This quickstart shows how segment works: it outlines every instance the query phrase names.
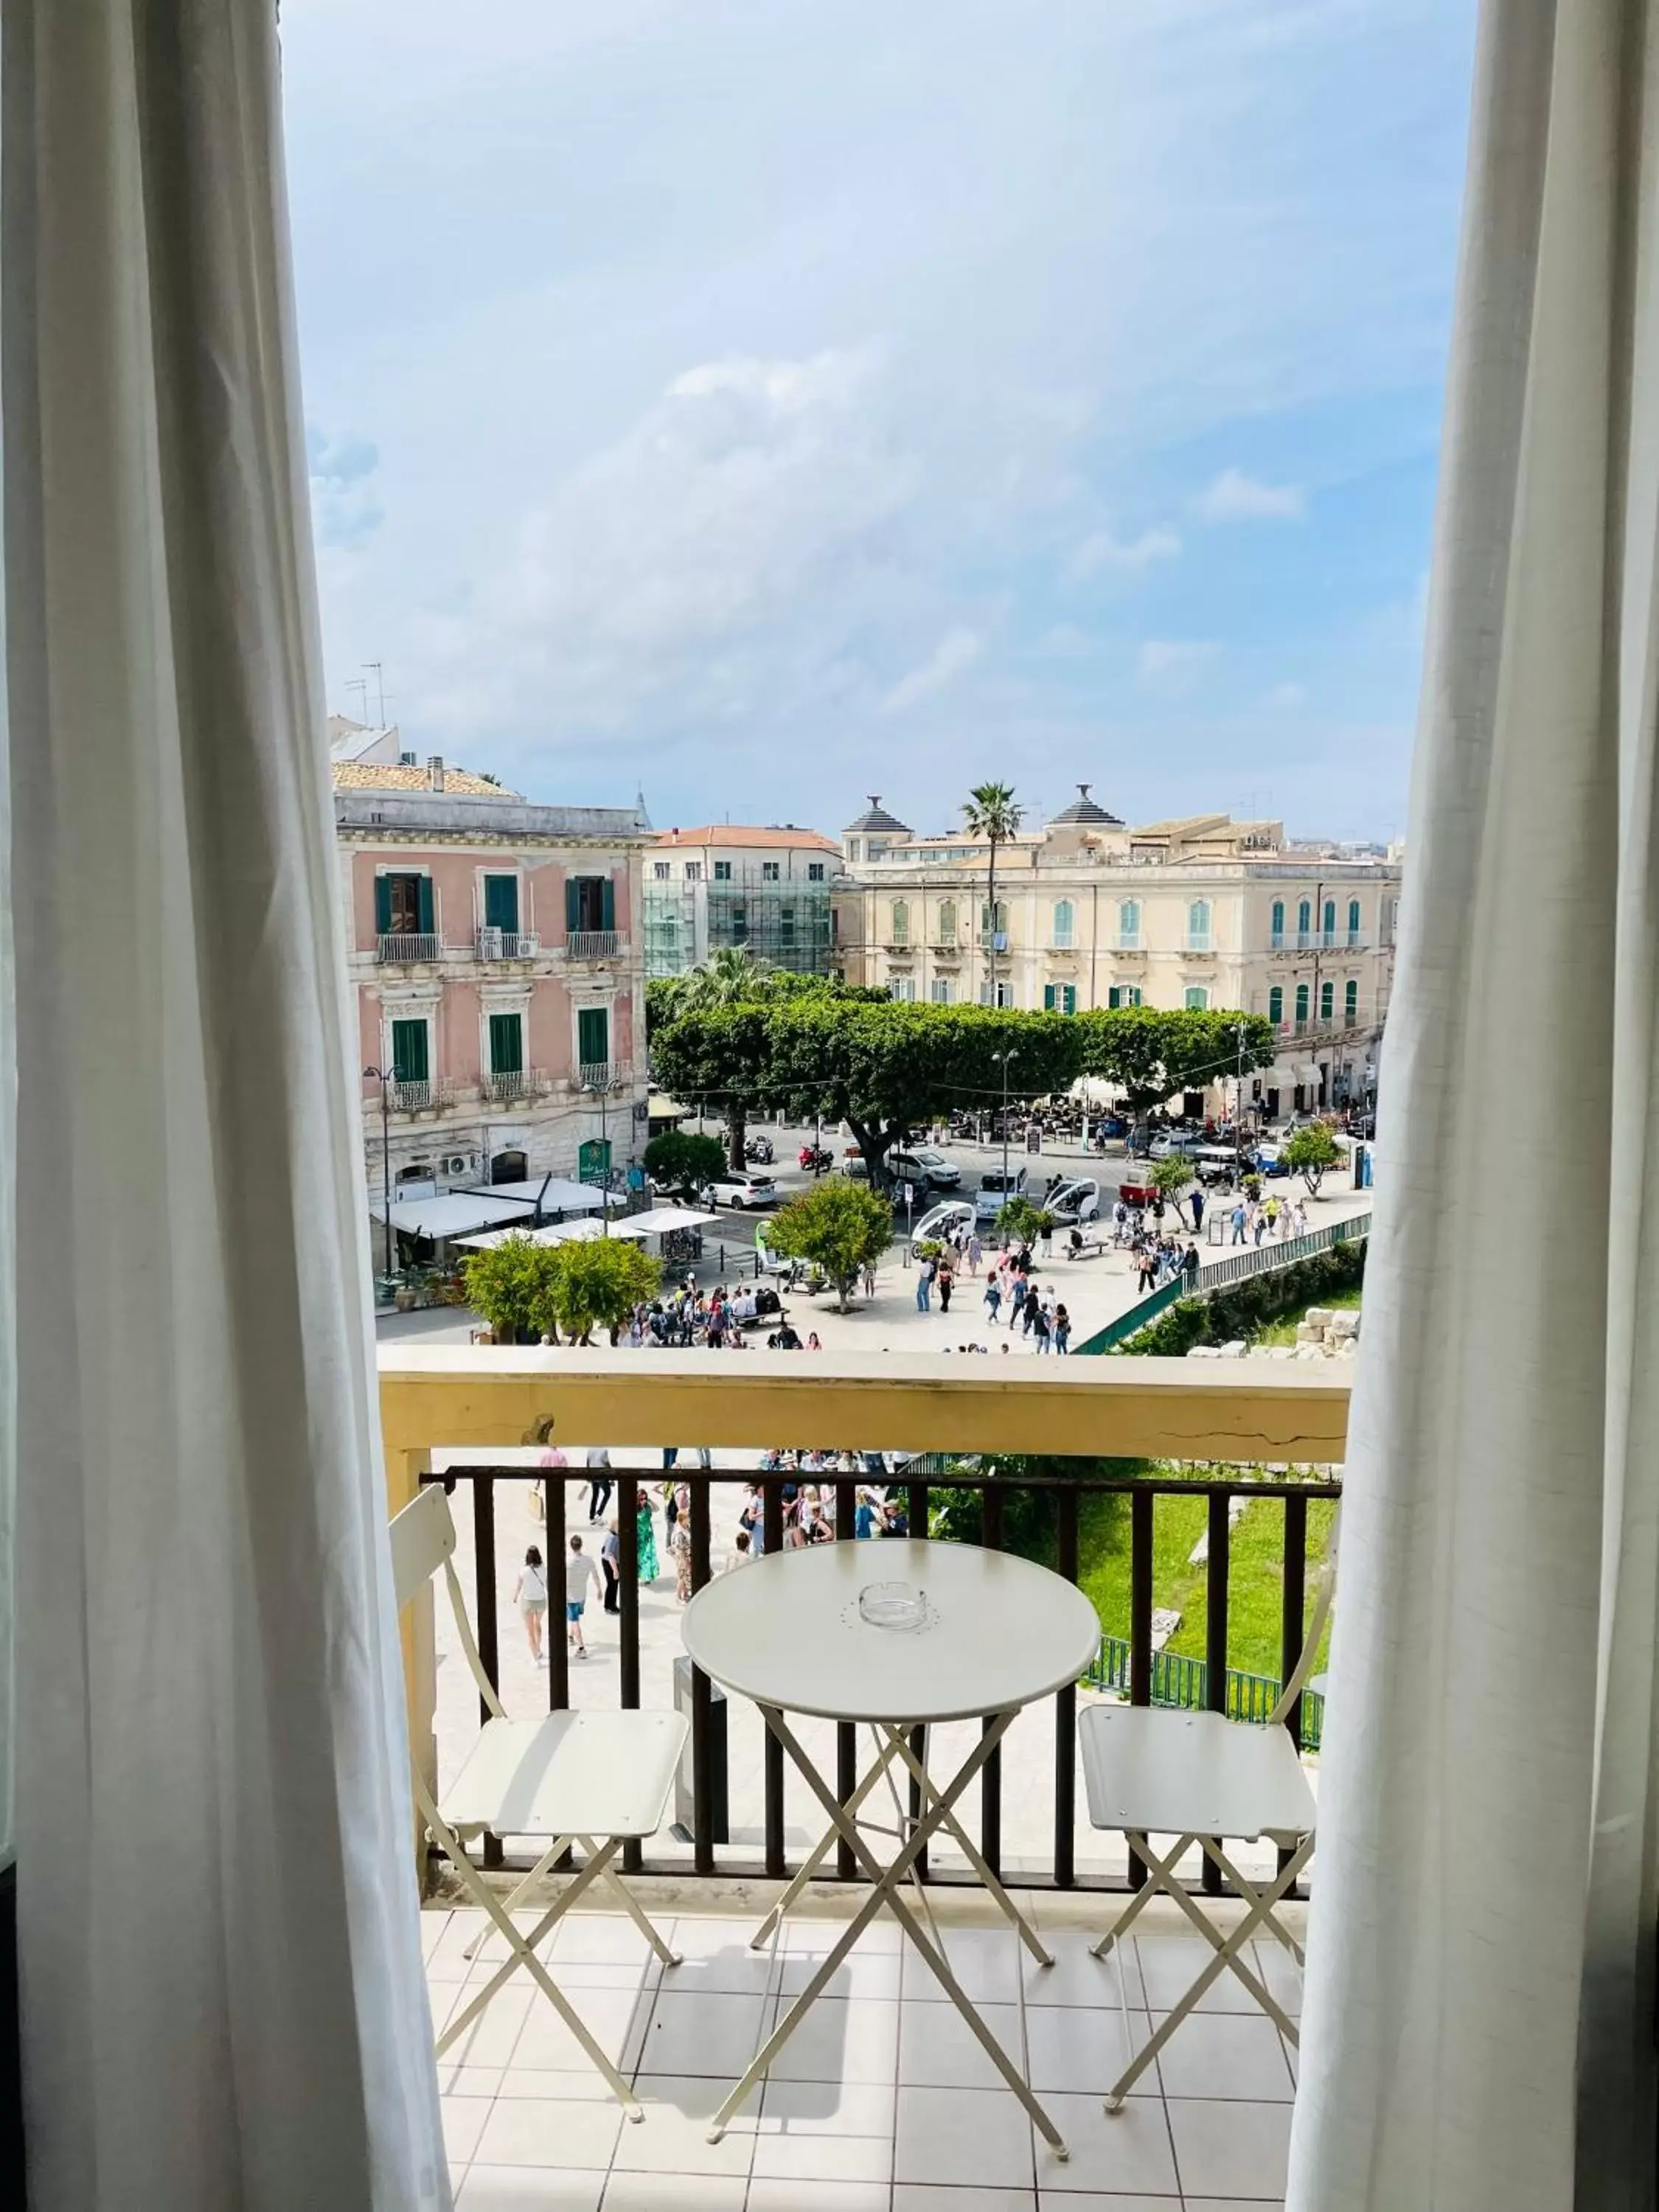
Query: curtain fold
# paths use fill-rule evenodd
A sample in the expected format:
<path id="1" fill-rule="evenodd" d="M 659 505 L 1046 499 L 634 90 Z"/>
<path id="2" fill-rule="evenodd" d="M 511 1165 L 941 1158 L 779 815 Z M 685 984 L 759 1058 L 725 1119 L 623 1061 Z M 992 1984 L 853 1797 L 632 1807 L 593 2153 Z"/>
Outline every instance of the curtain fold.
<path id="1" fill-rule="evenodd" d="M 17 1066 L 18 1828 L 27 2106 L 37 2212 L 441 2208 L 449 2203 L 416 1912 L 399 1656 L 386 1553 L 364 1234 L 286 237 L 274 8 L 258 0 L 4 0 L 0 51 L 0 400 L 5 437 L 4 574 Z"/>
<path id="2" fill-rule="evenodd" d="M 1652 18 L 1645 0 L 1486 0 L 1481 27 L 1409 841 L 1407 900 L 1382 1069 L 1379 1192 L 1350 1439 L 1343 1563 L 1288 2203 L 1297 2212 L 1651 2208 L 1654 2201 L 1655 1636 L 1659 1568 L 1659 1157 L 1655 1147 L 1659 823 L 1654 785 L 1656 529 L 1659 529 L 1659 295 L 1655 269 L 1659 132 Z"/>

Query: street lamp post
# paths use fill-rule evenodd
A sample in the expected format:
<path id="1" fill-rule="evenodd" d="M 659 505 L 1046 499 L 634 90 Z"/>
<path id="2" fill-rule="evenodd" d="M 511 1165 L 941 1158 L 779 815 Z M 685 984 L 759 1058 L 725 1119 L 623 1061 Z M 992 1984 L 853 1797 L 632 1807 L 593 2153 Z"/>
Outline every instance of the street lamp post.
<path id="1" fill-rule="evenodd" d="M 607 1103 L 609 1083 L 591 1081 L 586 1086 L 590 1094 L 598 1094 L 601 1127 L 600 1144 L 605 1179 L 600 1185 L 602 1199 L 601 1212 L 601 1238 L 609 1238 L 610 1169 Z"/>
<path id="2" fill-rule="evenodd" d="M 364 1079 L 377 1079 L 380 1085 L 380 1111 L 382 1134 L 383 1206 L 385 1218 L 385 1240 L 386 1274 L 389 1279 L 394 1273 L 394 1231 L 391 1218 L 389 1150 L 389 1086 L 394 1078 L 392 1073 L 375 1066 L 369 1066 L 363 1070 Z"/>
<path id="3" fill-rule="evenodd" d="M 1242 1155 L 1243 1083 L 1246 1026 L 1242 1019 L 1237 1026 L 1237 1053 L 1235 1103 L 1235 1188 L 1238 1186 L 1242 1179 Z"/>
<path id="4" fill-rule="evenodd" d="M 1007 1203 L 1010 1165 L 1008 1113 L 1009 1094 L 1009 1066 L 1015 1054 L 1012 1048 L 991 1054 L 994 1060 L 1000 1062 L 1002 1080 L 1002 1152 L 1003 1200 Z"/>

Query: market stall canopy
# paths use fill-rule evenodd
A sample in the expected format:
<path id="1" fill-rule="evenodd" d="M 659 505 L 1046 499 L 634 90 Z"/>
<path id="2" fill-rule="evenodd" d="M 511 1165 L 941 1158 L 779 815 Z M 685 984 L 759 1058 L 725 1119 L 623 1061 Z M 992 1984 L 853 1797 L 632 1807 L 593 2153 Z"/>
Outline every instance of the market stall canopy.
<path id="1" fill-rule="evenodd" d="M 717 1213 L 665 1205 L 629 1217 L 623 1226 L 629 1234 L 654 1236 L 702 1226 L 716 1222 L 720 1218 Z"/>
<path id="2" fill-rule="evenodd" d="M 390 1225 L 398 1233 L 437 1240 L 459 1237 L 479 1230 L 500 1228 L 532 1218 L 533 1206 L 514 1199 L 492 1194 L 450 1192 L 423 1199 L 392 1203 L 389 1209 Z M 372 1218 L 382 1221 L 388 1219 L 388 1208 L 380 1202 L 370 1207 Z"/>
<path id="3" fill-rule="evenodd" d="M 599 1222 L 590 1218 L 577 1221 L 544 1224 L 541 1228 L 507 1226 L 455 1240 L 470 1249 L 491 1249 L 515 1235 L 537 1245 L 554 1245 L 565 1243 L 597 1241 L 606 1233 Z M 643 1233 L 632 1220 L 611 1224 L 609 1231 L 610 1237 L 638 1239 Z"/>
<path id="4" fill-rule="evenodd" d="M 543 1212 L 568 1212 L 596 1211 L 605 1203 L 605 1194 L 596 1186 L 558 1177 L 532 1176 L 506 1183 L 484 1187 L 480 1194 L 528 1202 L 533 1207 L 538 1204 Z"/>
<path id="5" fill-rule="evenodd" d="M 649 1096 L 647 1103 L 647 1117 L 650 1121 L 678 1121 L 691 1118 L 696 1109 L 685 1106 L 666 1095 L 653 1093 Z"/>

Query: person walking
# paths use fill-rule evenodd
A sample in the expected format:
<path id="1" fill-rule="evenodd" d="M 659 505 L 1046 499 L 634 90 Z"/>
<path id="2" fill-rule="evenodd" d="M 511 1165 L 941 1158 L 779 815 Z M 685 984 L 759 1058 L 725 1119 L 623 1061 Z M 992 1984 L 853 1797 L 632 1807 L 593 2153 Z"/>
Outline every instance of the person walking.
<path id="1" fill-rule="evenodd" d="M 1144 1297 L 1151 1292 L 1156 1283 L 1158 1261 L 1156 1247 L 1149 1243 L 1142 1248 L 1137 1255 L 1137 1262 L 1139 1272 L 1139 1295 Z"/>
<path id="2" fill-rule="evenodd" d="M 674 1571 L 676 1602 L 682 1606 L 689 1603 L 692 1592 L 691 1538 L 688 1514 L 681 1513 L 669 1534 L 668 1544 Z"/>
<path id="3" fill-rule="evenodd" d="M 1029 1301 L 1029 1285 L 1027 1277 L 1017 1269 L 1013 1276 L 1010 1304 L 1010 1319 L 1008 1326 L 1011 1334 L 1020 1319 L 1022 1310 Z"/>
<path id="4" fill-rule="evenodd" d="M 955 1280 L 954 1272 L 948 1263 L 941 1263 L 939 1272 L 938 1281 L 941 1314 L 948 1314 Z"/>
<path id="5" fill-rule="evenodd" d="M 1062 1302 L 1056 1304 L 1053 1317 L 1053 1339 L 1054 1353 L 1063 1357 L 1068 1353 L 1072 1323 L 1066 1306 Z"/>
<path id="6" fill-rule="evenodd" d="M 588 1521 L 591 1527 L 601 1522 L 607 1510 L 613 1486 L 608 1448 L 593 1446 L 586 1453 L 586 1464 L 589 1473 Z"/>
<path id="7" fill-rule="evenodd" d="M 1028 1313 L 1031 1317 L 1030 1332 L 1036 1338 L 1036 1350 L 1038 1354 L 1046 1354 L 1051 1351 L 1052 1327 L 1048 1313 L 1038 1300 L 1028 1302 Z"/>
<path id="8" fill-rule="evenodd" d="M 996 1273 L 993 1272 L 987 1280 L 984 1294 L 984 1303 L 991 1327 L 996 1325 L 1002 1298 L 1001 1285 Z"/>
<path id="9" fill-rule="evenodd" d="M 1194 1231 L 1196 1234 L 1201 1228 L 1206 1203 L 1205 1194 L 1201 1188 L 1195 1188 L 1191 1196 L 1190 1203 Z"/>
<path id="10" fill-rule="evenodd" d="M 1235 1204 L 1231 1215 L 1231 1246 L 1243 1246 L 1245 1243 L 1246 1207 L 1243 1200 Z"/>
<path id="11" fill-rule="evenodd" d="M 514 1589 L 513 1601 L 520 1607 L 533 1663 L 538 1667 L 547 1663 L 543 1647 L 543 1633 L 547 1605 L 547 1583 L 542 1553 L 533 1543 L 526 1551 L 524 1565 Z"/>
<path id="12" fill-rule="evenodd" d="M 858 1490 L 854 1526 L 855 1539 L 868 1540 L 874 1531 L 878 1513 L 872 1493 L 868 1488 L 861 1487 Z"/>
<path id="13" fill-rule="evenodd" d="M 636 1492 L 636 1553 L 638 1582 L 644 1587 L 653 1583 L 659 1571 L 651 1502 L 647 1491 L 641 1486 Z"/>
<path id="14" fill-rule="evenodd" d="M 915 1294 L 916 1310 L 921 1313 L 930 1313 L 932 1288 L 934 1277 L 934 1263 L 931 1255 L 922 1261 L 919 1273 Z"/>
<path id="15" fill-rule="evenodd" d="M 609 1521 L 600 1548 L 600 1565 L 605 1582 L 603 1609 L 607 1614 L 620 1615 L 619 1540 L 617 1521 L 614 1516 Z"/>
<path id="16" fill-rule="evenodd" d="M 865 1294 L 867 1299 L 873 1299 L 876 1294 L 877 1278 L 874 1262 L 867 1262 L 862 1271 L 862 1280 Z"/>
<path id="17" fill-rule="evenodd" d="M 975 1228 L 969 1235 L 967 1248 L 968 1267 L 970 1278 L 977 1278 L 983 1257 L 983 1246 Z"/>
<path id="18" fill-rule="evenodd" d="M 599 1587 L 599 1576 L 592 1557 L 584 1551 L 582 1535 L 573 1532 L 569 1539 L 569 1553 L 566 1563 L 565 1583 L 566 1612 L 570 1650 L 576 1657 L 584 1658 L 588 1655 L 582 1632 L 582 1620 L 589 1589 Z"/>
<path id="19" fill-rule="evenodd" d="M 1196 1243 L 1189 1241 L 1181 1266 L 1185 1279 L 1185 1290 L 1189 1296 L 1197 1290 L 1200 1264 L 1200 1257 Z"/>

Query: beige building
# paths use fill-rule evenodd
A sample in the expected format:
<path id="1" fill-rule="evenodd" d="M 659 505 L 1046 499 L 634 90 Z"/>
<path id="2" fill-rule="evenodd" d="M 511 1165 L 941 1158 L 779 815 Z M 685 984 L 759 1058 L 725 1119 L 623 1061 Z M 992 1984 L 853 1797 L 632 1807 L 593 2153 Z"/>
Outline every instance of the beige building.
<path id="1" fill-rule="evenodd" d="M 820 832 L 794 825 L 740 825 L 728 823 L 663 831 L 645 856 L 643 890 L 647 975 L 653 978 L 682 975 L 724 947 L 744 947 L 770 964 L 802 973 L 828 975 L 831 966 L 831 884 L 840 867 L 840 848 Z"/>
<path id="2" fill-rule="evenodd" d="M 1391 988 L 1401 865 L 1371 853 L 1287 846 L 1280 823 L 1201 816 L 1131 828 L 1093 800 L 1085 784 L 1075 802 L 1046 824 L 998 848 L 995 926 L 987 903 L 988 845 L 960 833 L 919 837 L 875 799 L 843 835 L 844 871 L 833 892 L 836 969 L 850 981 L 878 985 L 902 1000 L 990 1003 L 1003 1005 L 1069 1012 L 1121 1006 L 1238 1009 L 1271 1018 L 1284 1041 L 1278 1064 L 1248 1079 L 1246 1089 L 1269 1113 L 1360 1098 L 1374 1083 L 1375 1057 Z"/>

